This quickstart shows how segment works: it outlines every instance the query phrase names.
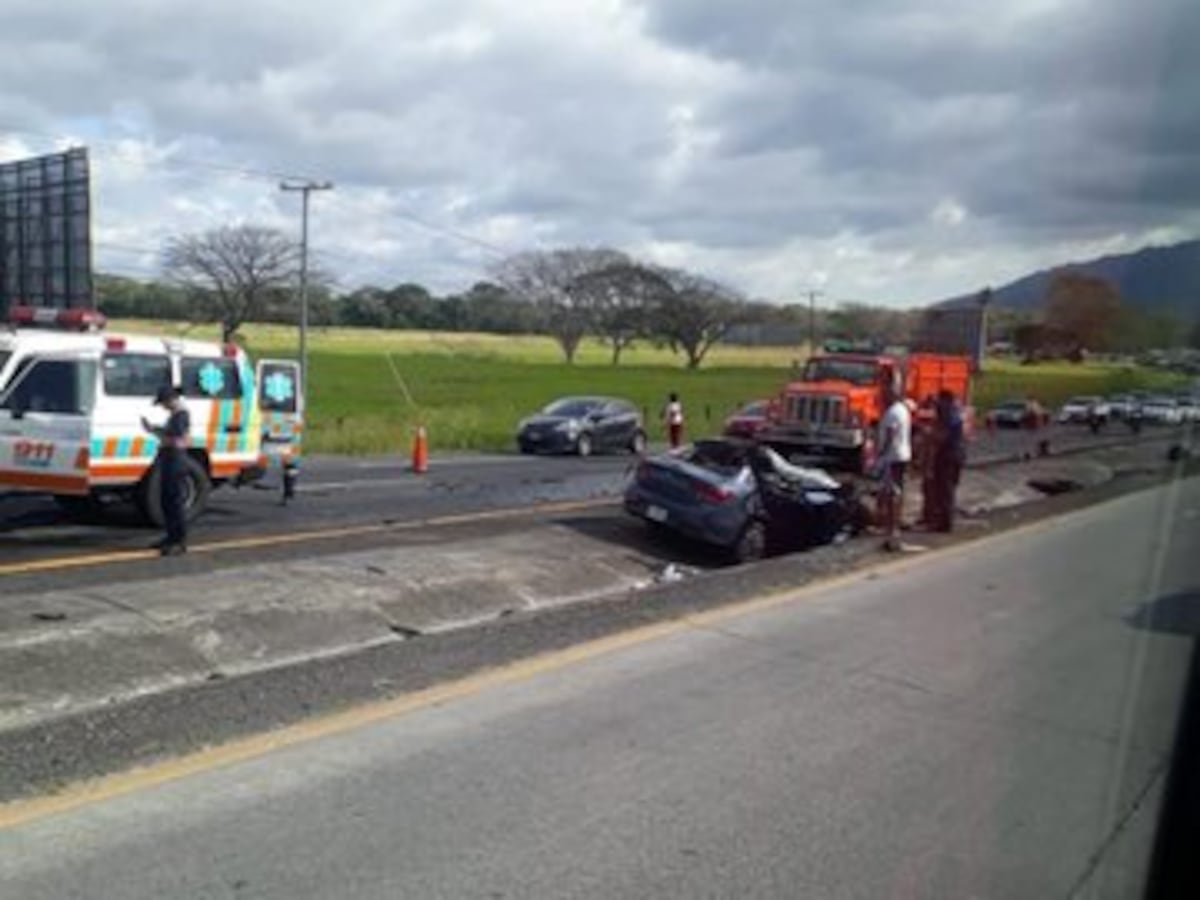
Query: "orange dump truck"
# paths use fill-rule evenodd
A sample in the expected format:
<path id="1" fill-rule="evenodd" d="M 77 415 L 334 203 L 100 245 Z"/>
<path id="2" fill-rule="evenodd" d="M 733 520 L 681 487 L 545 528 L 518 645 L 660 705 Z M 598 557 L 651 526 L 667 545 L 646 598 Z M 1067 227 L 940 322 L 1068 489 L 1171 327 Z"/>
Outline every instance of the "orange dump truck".
<path id="1" fill-rule="evenodd" d="M 790 381 L 771 405 L 767 424 L 758 438 L 790 459 L 799 457 L 855 472 L 864 471 L 871 459 L 876 428 L 884 410 L 884 386 L 894 379 L 903 384 L 905 395 L 917 410 L 917 421 L 933 417 L 927 403 L 940 391 L 948 388 L 965 408 L 969 409 L 972 365 L 970 357 L 929 353 L 899 355 L 863 353 L 822 353 L 809 359 L 798 380 Z"/>

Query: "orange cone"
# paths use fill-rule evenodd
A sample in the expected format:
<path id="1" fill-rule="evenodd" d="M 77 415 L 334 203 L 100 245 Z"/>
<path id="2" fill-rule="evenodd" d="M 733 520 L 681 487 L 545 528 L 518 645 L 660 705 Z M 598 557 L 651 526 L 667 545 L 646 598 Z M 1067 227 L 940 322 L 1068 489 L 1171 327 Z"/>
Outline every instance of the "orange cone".
<path id="1" fill-rule="evenodd" d="M 422 474 L 428 471 L 428 446 L 426 430 L 423 426 L 419 426 L 415 431 L 412 449 L 412 469 L 414 473 Z"/>

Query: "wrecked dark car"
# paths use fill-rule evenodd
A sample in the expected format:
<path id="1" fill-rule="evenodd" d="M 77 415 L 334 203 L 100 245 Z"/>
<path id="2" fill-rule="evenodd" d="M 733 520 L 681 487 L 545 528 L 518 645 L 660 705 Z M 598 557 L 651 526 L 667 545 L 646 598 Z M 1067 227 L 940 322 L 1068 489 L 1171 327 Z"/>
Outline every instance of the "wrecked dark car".
<path id="1" fill-rule="evenodd" d="M 656 529 L 674 532 L 717 547 L 739 562 L 824 544 L 862 531 L 867 521 L 867 510 L 853 483 L 841 483 L 822 470 L 791 465 L 771 449 L 751 441 L 722 439 L 699 441 L 687 448 L 641 461 L 625 492 L 624 508 Z"/>

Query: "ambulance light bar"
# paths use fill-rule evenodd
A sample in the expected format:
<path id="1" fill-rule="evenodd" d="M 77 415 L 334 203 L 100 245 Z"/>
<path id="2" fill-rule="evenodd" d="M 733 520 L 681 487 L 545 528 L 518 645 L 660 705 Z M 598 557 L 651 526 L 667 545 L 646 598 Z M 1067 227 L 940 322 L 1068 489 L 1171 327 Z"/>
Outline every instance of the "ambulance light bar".
<path id="1" fill-rule="evenodd" d="M 86 332 L 103 330 L 106 322 L 104 315 L 96 310 L 75 308 L 71 309 L 61 309 L 46 307 L 14 306 L 9 309 L 9 323 L 15 326 L 57 328 L 62 330 Z"/>

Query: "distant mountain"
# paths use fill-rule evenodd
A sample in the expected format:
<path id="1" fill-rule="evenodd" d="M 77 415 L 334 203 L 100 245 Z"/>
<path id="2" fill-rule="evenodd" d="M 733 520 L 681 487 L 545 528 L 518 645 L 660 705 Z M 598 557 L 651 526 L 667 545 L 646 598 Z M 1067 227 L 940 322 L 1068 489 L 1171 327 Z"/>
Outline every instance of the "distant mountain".
<path id="1" fill-rule="evenodd" d="M 1106 256 L 1085 262 L 1071 263 L 1034 273 L 993 290 L 993 304 L 998 307 L 1025 310 L 1039 309 L 1054 275 L 1067 271 L 1078 271 L 1105 278 L 1116 285 L 1124 303 L 1150 313 L 1171 314 L 1185 321 L 1200 320 L 1200 239 L 1162 247 L 1147 247 L 1132 253 Z M 946 300 L 936 306 L 961 307 L 975 302 L 977 294 Z"/>

